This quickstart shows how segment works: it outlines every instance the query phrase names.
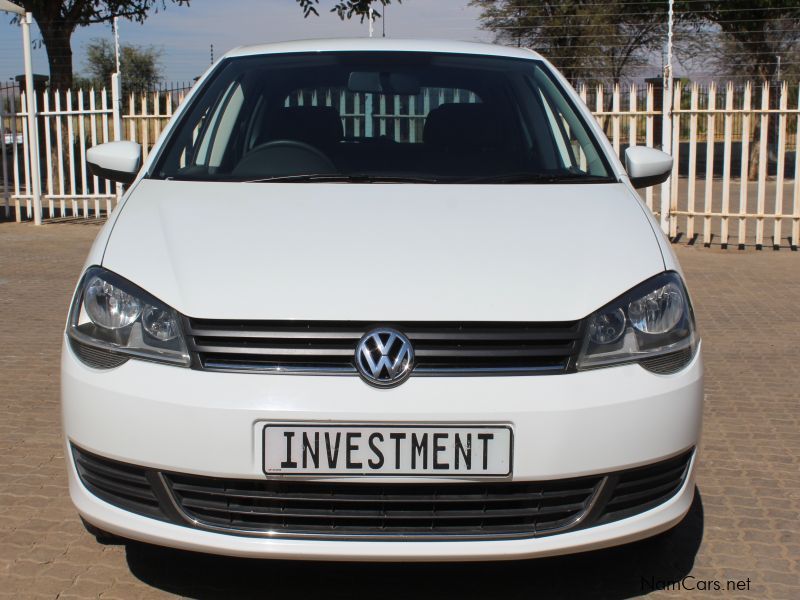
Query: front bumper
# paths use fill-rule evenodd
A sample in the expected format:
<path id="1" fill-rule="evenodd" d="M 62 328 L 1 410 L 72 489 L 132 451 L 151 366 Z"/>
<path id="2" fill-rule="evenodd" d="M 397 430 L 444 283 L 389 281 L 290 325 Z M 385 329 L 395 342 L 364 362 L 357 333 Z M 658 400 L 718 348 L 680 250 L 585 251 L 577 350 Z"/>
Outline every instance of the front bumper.
<path id="1" fill-rule="evenodd" d="M 357 378 L 211 373 L 135 361 L 108 371 L 93 370 L 80 363 L 65 344 L 62 362 L 62 394 L 66 440 L 99 456 L 165 471 L 227 478 L 262 479 L 261 428 L 266 421 L 449 423 L 510 423 L 514 430 L 514 481 L 552 480 L 621 470 L 653 463 L 698 445 L 702 408 L 702 366 L 699 352 L 689 366 L 675 375 L 653 375 L 636 364 L 558 376 L 412 378 L 401 386 L 386 391 L 369 387 Z M 663 531 L 681 520 L 691 505 L 694 489 L 694 458 L 680 491 L 661 505 L 620 521 L 539 538 L 457 541 L 342 541 L 240 536 L 201 530 L 136 515 L 99 500 L 81 483 L 70 455 L 69 466 L 70 494 L 80 513 L 91 523 L 118 535 L 162 545 L 221 554 L 283 558 L 349 560 L 475 560 L 523 558 L 581 551 L 628 542 Z M 392 478 L 393 482 L 413 482 L 414 478 Z"/>

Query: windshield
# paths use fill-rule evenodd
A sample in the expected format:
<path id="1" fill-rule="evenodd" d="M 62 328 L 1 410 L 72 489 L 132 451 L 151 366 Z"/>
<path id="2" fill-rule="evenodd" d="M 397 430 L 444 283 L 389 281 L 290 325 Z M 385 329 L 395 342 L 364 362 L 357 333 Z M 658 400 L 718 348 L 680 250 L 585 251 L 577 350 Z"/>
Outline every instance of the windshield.
<path id="1" fill-rule="evenodd" d="M 203 85 L 177 123 L 150 174 L 150 178 L 201 181 L 301 182 L 316 181 L 440 183 L 542 183 L 611 181 L 609 168 L 593 135 L 555 79 L 539 61 L 487 56 L 406 52 L 345 52 L 264 55 L 226 59 Z"/>

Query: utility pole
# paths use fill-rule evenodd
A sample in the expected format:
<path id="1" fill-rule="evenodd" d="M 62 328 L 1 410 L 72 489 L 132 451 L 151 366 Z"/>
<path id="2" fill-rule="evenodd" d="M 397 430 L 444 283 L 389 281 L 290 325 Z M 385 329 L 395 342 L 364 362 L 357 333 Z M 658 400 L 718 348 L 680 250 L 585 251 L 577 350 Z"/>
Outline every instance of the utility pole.
<path id="1" fill-rule="evenodd" d="M 115 16 L 112 23 L 113 27 L 115 51 L 115 71 L 112 75 L 111 79 L 112 101 L 112 117 L 114 132 L 113 141 L 121 141 L 121 69 L 119 28 L 118 17 Z M 118 192 L 122 188 L 117 184 Z"/>
<path id="2" fill-rule="evenodd" d="M 369 9 L 368 17 L 369 25 L 369 38 L 373 38 L 374 28 L 374 10 L 371 6 Z"/>
<path id="3" fill-rule="evenodd" d="M 114 37 L 115 51 L 115 64 L 116 68 L 115 70 L 118 74 L 120 71 L 120 45 L 118 23 L 118 18 L 116 15 L 113 19 L 112 25 Z"/>
<path id="4" fill-rule="evenodd" d="M 38 130 L 35 109 L 35 101 L 32 62 L 32 56 L 30 27 L 33 20 L 32 13 L 26 11 L 21 7 L 6 0 L 0 0 L 0 11 L 10 12 L 18 15 L 22 28 L 25 76 L 26 82 L 26 106 L 28 130 L 28 143 L 31 177 L 31 191 L 33 199 L 34 221 L 35 225 L 41 225 L 42 214 L 40 169 L 38 139 Z"/>
<path id="5" fill-rule="evenodd" d="M 672 45 L 673 31 L 673 8 L 674 0 L 668 0 L 668 15 L 666 47 L 663 74 L 662 130 L 662 151 L 672 154 L 672 134 L 673 70 L 672 59 L 673 49 Z M 660 221 L 661 227 L 665 234 L 670 234 L 670 219 L 672 178 L 661 184 L 660 215 Z M 678 139 L 673 142 L 679 143 Z"/>

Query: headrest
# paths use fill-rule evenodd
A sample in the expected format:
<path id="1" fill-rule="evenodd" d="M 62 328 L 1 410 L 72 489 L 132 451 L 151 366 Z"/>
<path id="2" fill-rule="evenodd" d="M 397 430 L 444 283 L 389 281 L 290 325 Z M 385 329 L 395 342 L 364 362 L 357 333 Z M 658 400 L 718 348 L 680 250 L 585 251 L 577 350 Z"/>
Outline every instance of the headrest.
<path id="1" fill-rule="evenodd" d="M 259 143 L 275 140 L 294 140 L 303 142 L 316 147 L 330 145 L 340 141 L 343 137 L 343 127 L 339 113 L 335 108 L 323 106 L 297 106 L 295 107 L 284 107 L 272 114 L 270 121 L 260 139 Z"/>
<path id="2" fill-rule="evenodd" d="M 430 112 L 426 120 L 423 132 L 423 139 L 425 143 L 434 146 L 456 148 L 492 148 L 500 146 L 503 140 L 503 124 L 497 114 L 486 104 L 478 103 L 449 103 L 441 105 Z"/>

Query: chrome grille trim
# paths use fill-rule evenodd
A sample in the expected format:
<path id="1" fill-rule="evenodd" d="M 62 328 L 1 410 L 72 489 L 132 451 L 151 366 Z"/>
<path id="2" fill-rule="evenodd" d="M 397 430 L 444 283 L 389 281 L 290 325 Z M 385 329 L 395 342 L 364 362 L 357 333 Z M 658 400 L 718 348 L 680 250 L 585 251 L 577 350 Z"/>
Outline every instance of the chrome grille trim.
<path id="1" fill-rule="evenodd" d="M 456 376 L 531 375 L 557 374 L 573 371 L 583 332 L 583 321 L 544 323 L 508 322 L 408 322 L 393 323 L 310 321 L 235 321 L 186 318 L 184 322 L 194 369 L 214 371 L 280 374 L 324 375 L 357 375 L 354 360 L 356 346 L 363 335 L 378 325 L 390 326 L 406 335 L 414 345 L 415 361 L 413 376 Z"/>
<path id="2" fill-rule="evenodd" d="M 216 360 L 207 360 L 203 362 L 203 370 L 209 371 L 251 373 L 258 373 L 294 375 L 357 375 L 357 370 L 353 367 L 335 367 L 331 366 L 325 367 L 294 365 L 264 364 L 251 364 L 231 362 L 224 362 Z"/>

